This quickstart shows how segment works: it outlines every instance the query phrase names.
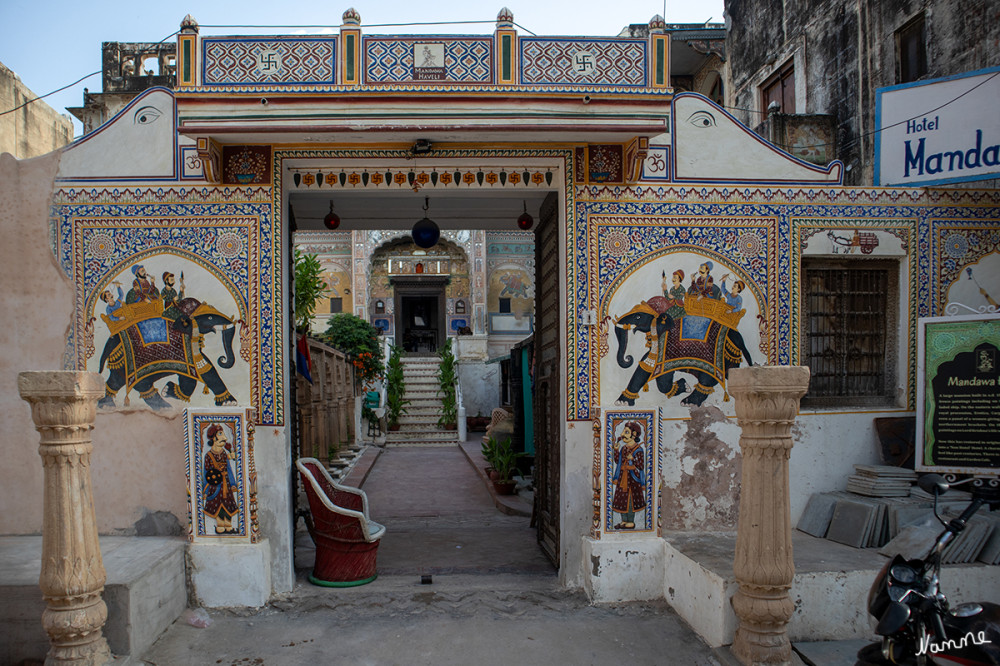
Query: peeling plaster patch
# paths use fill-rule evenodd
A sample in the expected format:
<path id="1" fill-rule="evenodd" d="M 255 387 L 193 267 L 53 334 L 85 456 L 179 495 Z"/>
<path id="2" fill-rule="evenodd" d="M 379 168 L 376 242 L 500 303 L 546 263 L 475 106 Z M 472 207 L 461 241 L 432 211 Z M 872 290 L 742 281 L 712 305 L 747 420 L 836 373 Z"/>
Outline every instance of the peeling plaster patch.
<path id="1" fill-rule="evenodd" d="M 667 486 L 675 486 L 681 482 L 682 476 L 680 453 L 682 449 L 679 445 L 686 429 L 686 421 L 675 421 L 664 427 L 664 432 L 660 444 L 660 449 L 662 473 L 662 483 Z"/>
<path id="2" fill-rule="evenodd" d="M 664 438 L 663 451 L 663 474 L 661 490 L 661 502 L 662 528 L 672 530 L 692 530 L 696 529 L 727 530 L 735 529 L 738 512 L 740 454 L 737 447 L 740 429 L 715 406 L 691 408 L 691 419 L 674 425 L 674 438 Z"/>
<path id="3" fill-rule="evenodd" d="M 673 587 L 668 587 L 668 594 L 671 599 L 673 599 L 675 595 L 675 591 Z"/>
<path id="4" fill-rule="evenodd" d="M 591 555 L 592 571 L 592 577 L 600 577 L 600 556 L 595 555 Z"/>

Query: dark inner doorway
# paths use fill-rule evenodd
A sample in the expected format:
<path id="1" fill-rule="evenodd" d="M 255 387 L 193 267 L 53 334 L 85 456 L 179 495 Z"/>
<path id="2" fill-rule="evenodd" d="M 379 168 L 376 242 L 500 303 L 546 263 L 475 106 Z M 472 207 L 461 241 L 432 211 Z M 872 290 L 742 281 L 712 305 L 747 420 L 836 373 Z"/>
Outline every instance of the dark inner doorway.
<path id="1" fill-rule="evenodd" d="M 422 277 L 392 278 L 392 284 L 394 288 L 397 338 L 406 353 L 427 354 L 435 353 L 444 343 L 446 334 L 445 301 L 445 287 L 448 282 L 448 277 Z"/>
<path id="2" fill-rule="evenodd" d="M 443 323 L 438 311 L 438 298 L 431 296 L 405 296 L 401 298 L 402 339 L 404 351 L 409 352 L 435 352 L 438 348 L 438 335 Z"/>

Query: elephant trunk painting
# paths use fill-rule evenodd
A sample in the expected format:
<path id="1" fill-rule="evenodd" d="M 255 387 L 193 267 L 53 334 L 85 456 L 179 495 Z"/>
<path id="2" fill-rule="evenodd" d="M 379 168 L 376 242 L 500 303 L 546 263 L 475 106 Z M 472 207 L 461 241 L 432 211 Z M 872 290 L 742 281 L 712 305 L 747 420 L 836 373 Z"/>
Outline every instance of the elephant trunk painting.
<path id="1" fill-rule="evenodd" d="M 752 358 L 737 327 L 742 312 L 734 313 L 723 301 L 687 296 L 682 311 L 669 299 L 657 297 L 641 302 L 615 321 L 615 335 L 618 345 L 616 360 L 620 368 L 631 368 L 636 359 L 628 353 L 629 332 L 644 334 L 647 349 L 615 404 L 633 406 L 641 391 L 654 379 L 658 390 L 669 398 L 688 392 L 687 382 L 684 378 L 674 379 L 674 374 L 680 371 L 692 374 L 697 381 L 691 393 L 681 400 L 682 404 L 698 406 L 721 384 L 724 388 L 728 371 L 745 361 L 753 366 Z"/>
<path id="2" fill-rule="evenodd" d="M 129 403 L 128 392 L 134 389 L 152 409 L 164 409 L 172 406 L 163 397 L 188 402 L 200 382 L 215 395 L 215 405 L 231 405 L 237 402 L 207 355 L 203 352 L 206 335 L 222 327 L 223 355 L 215 360 L 222 369 L 232 368 L 236 359 L 233 348 L 236 322 L 209 305 L 193 298 L 185 298 L 176 306 L 180 314 L 172 319 L 164 316 L 160 300 L 123 306 L 129 311 L 119 310 L 115 314 L 124 314 L 115 323 L 100 359 L 100 372 L 107 365 L 110 371 L 106 381 L 106 395 L 97 403 L 102 409 L 115 407 L 115 396 L 123 386 L 126 391 L 125 405 Z M 160 393 L 154 383 L 174 374 L 177 381 L 168 381 Z"/>

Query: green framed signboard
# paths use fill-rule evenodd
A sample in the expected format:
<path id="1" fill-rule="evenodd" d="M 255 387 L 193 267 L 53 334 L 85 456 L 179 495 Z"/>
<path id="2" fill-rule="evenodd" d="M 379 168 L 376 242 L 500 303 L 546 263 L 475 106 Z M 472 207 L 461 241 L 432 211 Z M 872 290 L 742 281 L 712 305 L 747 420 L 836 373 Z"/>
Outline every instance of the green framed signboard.
<path id="1" fill-rule="evenodd" d="M 996 475 L 1000 470 L 1000 316 L 992 315 L 922 318 L 918 319 L 918 397 L 917 424 L 918 439 L 916 470 L 979 475 Z"/>

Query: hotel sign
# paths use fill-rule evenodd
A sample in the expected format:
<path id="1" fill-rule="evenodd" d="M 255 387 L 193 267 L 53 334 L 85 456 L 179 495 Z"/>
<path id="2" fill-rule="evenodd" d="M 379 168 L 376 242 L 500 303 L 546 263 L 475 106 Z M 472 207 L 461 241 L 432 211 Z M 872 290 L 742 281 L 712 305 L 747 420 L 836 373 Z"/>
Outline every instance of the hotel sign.
<path id="1" fill-rule="evenodd" d="M 1000 178 L 1000 67 L 940 79 L 879 89 L 876 93 L 876 123 L 878 130 L 875 148 L 875 185 L 890 186 L 922 186 Z"/>

